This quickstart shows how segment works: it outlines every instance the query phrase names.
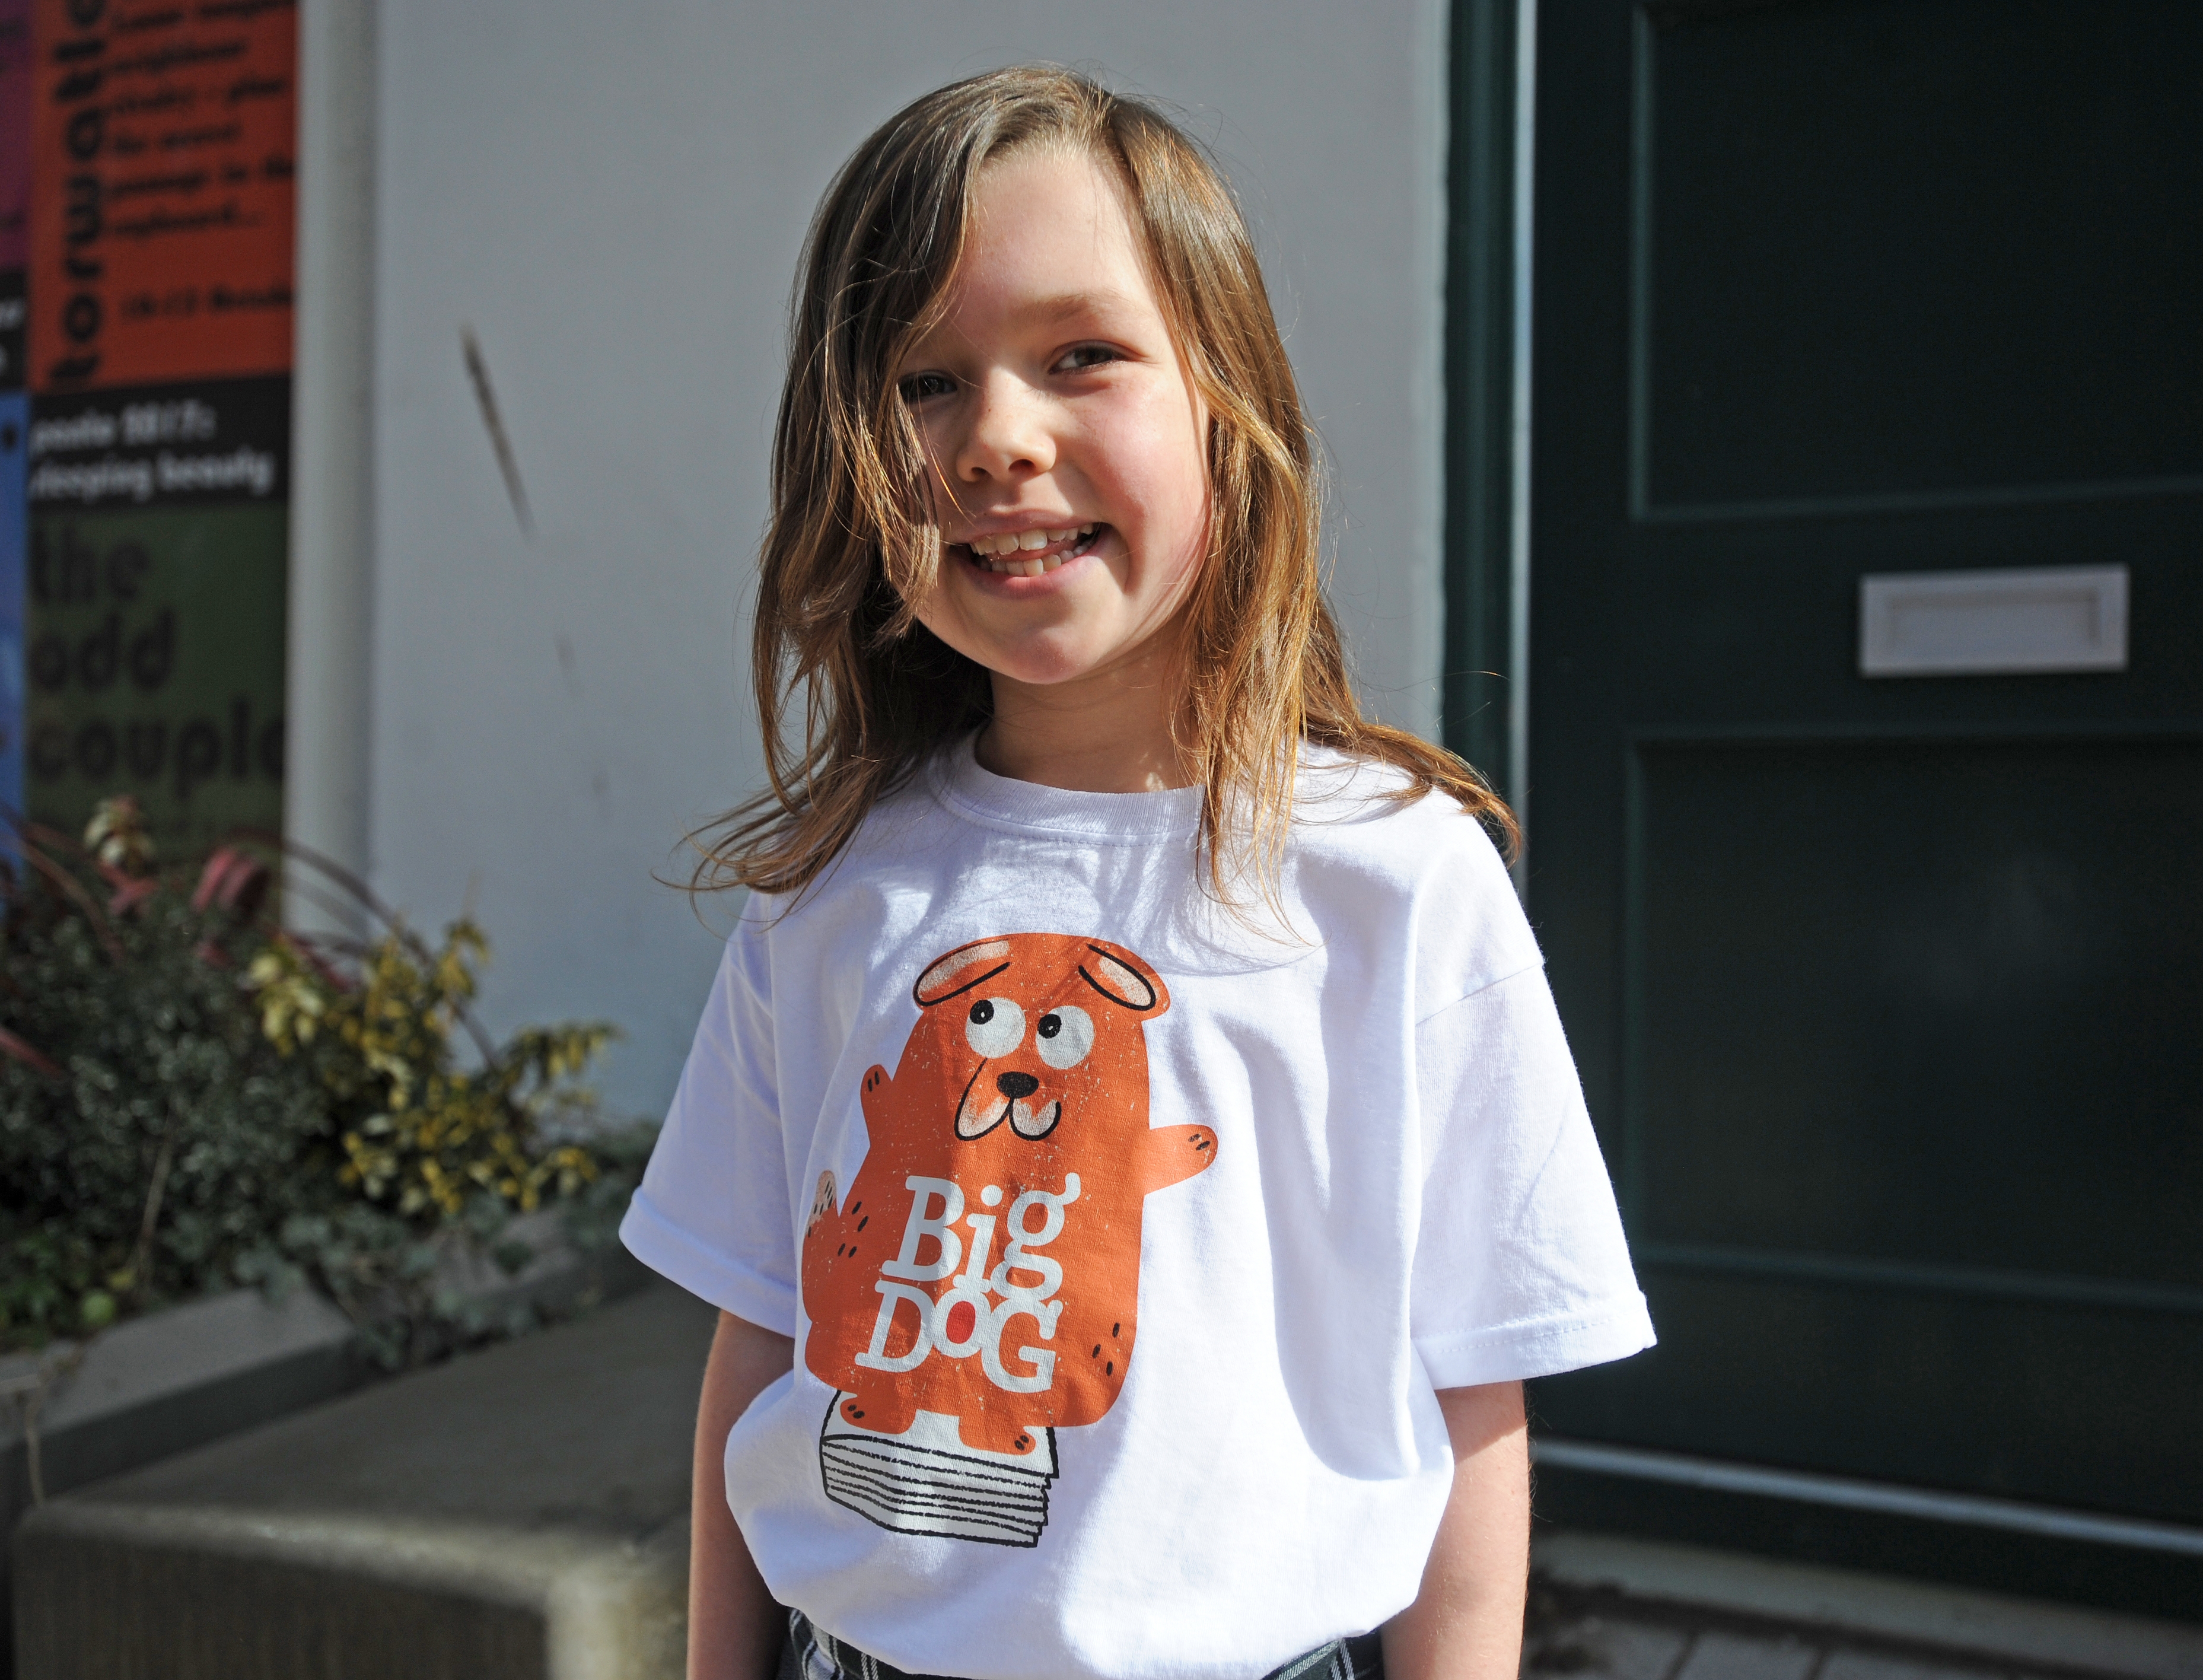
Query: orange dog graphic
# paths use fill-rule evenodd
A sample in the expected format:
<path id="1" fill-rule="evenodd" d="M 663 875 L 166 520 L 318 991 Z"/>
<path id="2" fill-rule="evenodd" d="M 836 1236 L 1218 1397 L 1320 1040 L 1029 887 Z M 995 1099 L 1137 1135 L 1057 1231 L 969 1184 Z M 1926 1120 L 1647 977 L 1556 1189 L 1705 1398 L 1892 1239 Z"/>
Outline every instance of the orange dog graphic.
<path id="1" fill-rule="evenodd" d="M 801 1252 L 801 1293 L 812 1322 L 804 1350 L 807 1369 L 840 1392 L 822 1440 L 829 1494 L 888 1527 L 1029 1545 L 1037 1539 L 976 1531 L 950 1508 L 966 1503 L 931 1473 L 910 1469 L 959 1455 L 998 1482 L 1038 1458 L 1053 1477 L 1053 1426 L 1090 1423 L 1106 1414 L 1128 1375 L 1136 1334 L 1143 1198 L 1204 1169 L 1216 1158 L 1215 1133 L 1204 1125 L 1149 1127 L 1144 1023 L 1169 1008 L 1164 981 L 1129 949 L 1078 936 L 1028 933 L 980 939 L 935 959 L 913 987 L 921 1015 L 893 1075 L 874 1065 L 861 1082 L 870 1150 L 842 1203 L 831 1173 L 822 1174 Z M 920 1411 L 956 1419 L 953 1438 L 943 1424 L 912 1430 Z"/>

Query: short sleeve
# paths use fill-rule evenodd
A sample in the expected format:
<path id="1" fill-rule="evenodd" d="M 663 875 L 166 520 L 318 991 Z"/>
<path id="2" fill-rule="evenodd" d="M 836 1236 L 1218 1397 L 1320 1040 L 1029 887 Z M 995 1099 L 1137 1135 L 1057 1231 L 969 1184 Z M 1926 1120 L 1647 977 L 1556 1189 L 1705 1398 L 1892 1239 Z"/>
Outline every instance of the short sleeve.
<path id="1" fill-rule="evenodd" d="M 1415 1043 L 1424 1181 L 1411 1281 L 1409 1328 L 1432 1386 L 1444 1388 L 1546 1375 L 1620 1358 L 1652 1345 L 1654 1332 L 1629 1259 L 1615 1201 L 1542 967 L 1533 964 L 1441 1009 L 1418 1025 Z"/>
<path id="2" fill-rule="evenodd" d="M 753 928 L 744 922 L 729 942 L 663 1130 L 619 1231 L 623 1244 L 645 1264 L 704 1299 L 761 1328 L 792 1336 L 796 1332 L 798 1293 L 792 1212 L 776 1072 L 768 967 Z"/>

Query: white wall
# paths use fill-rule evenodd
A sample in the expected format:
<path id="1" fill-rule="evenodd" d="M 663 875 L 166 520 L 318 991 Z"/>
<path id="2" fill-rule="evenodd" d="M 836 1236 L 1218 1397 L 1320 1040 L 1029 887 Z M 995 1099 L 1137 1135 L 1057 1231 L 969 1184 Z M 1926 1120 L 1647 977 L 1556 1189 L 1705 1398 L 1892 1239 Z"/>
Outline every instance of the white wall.
<path id="1" fill-rule="evenodd" d="M 936 84 L 1003 62 L 1051 58 L 1172 103 L 1224 157 L 1255 225 L 1292 354 L 1335 469 L 1333 590 L 1370 697 L 1391 719 L 1434 730 L 1439 651 L 1440 363 L 1444 55 L 1440 0 L 1346 6 L 1332 0 L 1186 0 L 737 3 L 724 0 L 384 0 L 379 20 L 369 866 L 376 886 L 430 926 L 470 905 L 497 944 L 487 1007 L 493 1023 L 605 1015 L 629 1032 L 605 1083 L 617 1103 L 652 1110 L 668 1097 L 716 956 L 716 940 L 649 872 L 682 872 L 681 833 L 753 786 L 757 766 L 739 620 L 764 510 L 765 468 L 793 265 L 806 221 L 832 169 L 895 106 Z M 536 534 L 524 537 L 504 490 L 461 361 L 462 324 L 479 334 L 533 507 Z"/>

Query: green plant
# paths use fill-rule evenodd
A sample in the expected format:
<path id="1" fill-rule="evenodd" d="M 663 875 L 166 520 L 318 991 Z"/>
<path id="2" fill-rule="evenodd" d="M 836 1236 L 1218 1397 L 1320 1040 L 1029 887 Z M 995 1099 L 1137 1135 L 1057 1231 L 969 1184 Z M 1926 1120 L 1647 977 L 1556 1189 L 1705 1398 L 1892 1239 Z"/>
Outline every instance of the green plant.
<path id="1" fill-rule="evenodd" d="M 32 825 L 18 831 L 18 861 L 6 883 L 4 964 L 0 972 L 0 1336 L 15 1344 L 97 1328 L 122 1313 L 225 1282 L 236 1259 L 312 1195 L 326 1127 L 323 1105 L 310 1078 L 269 1044 L 239 996 L 237 966 L 257 938 L 248 918 L 170 889 L 133 849 L 143 837 L 117 837 L 95 824 L 92 850 Z"/>
<path id="2" fill-rule="evenodd" d="M 596 1173 L 589 1151 L 570 1141 L 541 1151 L 535 1145 L 549 1130 L 578 1131 L 594 1111 L 590 1093 L 573 1084 L 611 1038 L 614 1029 L 601 1022 L 524 1030 L 502 1047 L 479 1041 L 479 1066 L 464 1068 L 454 1053 L 453 1035 L 476 988 L 476 967 L 487 955 L 480 929 L 464 919 L 447 928 L 441 949 L 431 952 L 397 930 L 367 949 L 347 985 L 294 941 L 272 942 L 254 958 L 247 976 L 267 1038 L 286 1055 L 308 1062 L 329 1099 L 345 1160 L 339 1176 L 369 1202 L 406 1216 L 458 1217 L 483 1192 L 511 1208 L 532 1211 L 547 1187 L 567 1196 Z"/>
<path id="3" fill-rule="evenodd" d="M 487 1254 L 511 1270 L 529 1257 L 506 1230 L 511 1215 L 553 1202 L 573 1208 L 579 1245 L 603 1244 L 603 1203 L 623 1199 L 647 1145 L 602 1130 L 582 1075 L 613 1033 L 600 1023 L 527 1030 L 495 1044 L 468 1013 L 487 944 L 471 923 L 457 923 L 433 950 L 352 878 L 315 855 L 261 835 L 221 848 L 195 873 L 159 869 L 132 804 L 106 802 L 80 846 L 36 825 L 15 823 L 17 861 L 6 871 L 0 975 L 0 1346 L 94 1331 L 123 1314 L 244 1280 L 276 1291 L 308 1281 L 341 1304 L 387 1363 L 413 1363 L 516 1323 L 492 1317 L 446 1282 L 455 1256 Z M 272 862 L 287 853 L 299 867 L 292 890 L 338 896 L 378 926 L 370 938 L 305 938 L 281 929 L 267 912 Z"/>
<path id="4" fill-rule="evenodd" d="M 315 1280 L 368 1329 L 369 1346 L 387 1362 L 415 1363 L 444 1343 L 470 1340 L 500 1327 L 440 1277 L 453 1249 L 470 1246 L 515 1269 L 531 1256 L 505 1237 L 507 1219 L 551 1200 L 569 1202 L 607 1176 L 622 1204 L 639 1171 L 624 1138 L 603 1135 L 593 1093 L 578 1081 L 615 1032 L 602 1022 L 527 1029 L 493 1044 L 468 1015 L 487 942 L 470 920 L 454 922 L 433 950 L 394 920 L 341 973 L 298 940 L 271 940 L 251 961 L 246 983 L 265 1038 L 288 1058 L 311 1069 L 326 1101 L 344 1204 L 286 1220 L 273 1250 L 247 1257 L 247 1270 L 269 1276 L 286 1264 Z M 576 1233 L 582 1246 L 596 1234 L 592 1227 Z M 462 1035 L 473 1040 L 470 1056 L 458 1046 Z"/>

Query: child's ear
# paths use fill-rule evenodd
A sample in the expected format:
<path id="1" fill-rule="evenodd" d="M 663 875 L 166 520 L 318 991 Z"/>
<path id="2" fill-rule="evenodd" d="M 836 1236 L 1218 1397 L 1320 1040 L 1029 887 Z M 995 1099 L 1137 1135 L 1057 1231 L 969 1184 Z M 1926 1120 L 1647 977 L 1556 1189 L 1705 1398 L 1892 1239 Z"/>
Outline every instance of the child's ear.
<path id="1" fill-rule="evenodd" d="M 1109 1000 L 1135 1013 L 1159 1015 L 1169 1009 L 1168 991 L 1160 976 L 1137 955 L 1123 947 L 1104 942 L 1089 941 L 1078 970 L 1081 977 L 1090 986 Z"/>

